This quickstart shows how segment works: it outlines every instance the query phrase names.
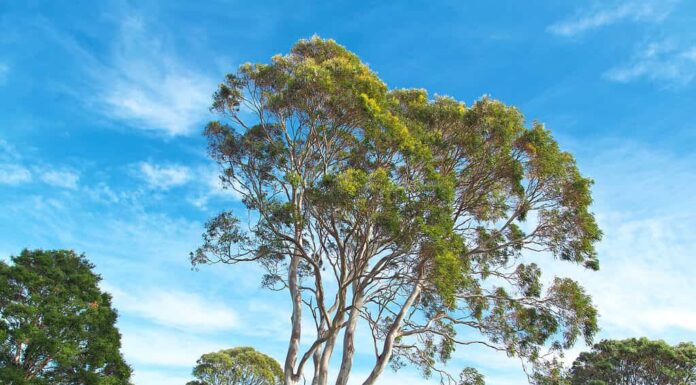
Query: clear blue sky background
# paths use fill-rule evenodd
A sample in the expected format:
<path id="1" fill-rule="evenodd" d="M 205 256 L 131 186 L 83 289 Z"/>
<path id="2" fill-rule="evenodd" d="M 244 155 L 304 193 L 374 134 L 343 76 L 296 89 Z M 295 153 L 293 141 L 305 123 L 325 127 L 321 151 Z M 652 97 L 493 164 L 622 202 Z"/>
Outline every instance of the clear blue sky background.
<path id="1" fill-rule="evenodd" d="M 567 265 L 542 260 L 548 275 L 569 275 L 581 280 L 594 297 L 601 314 L 602 337 L 645 336 L 671 341 L 696 340 L 696 145 L 696 1 L 658 0 L 554 1 L 355 1 L 278 3 L 230 1 L 193 2 L 160 1 L 62 1 L 0 0 L 0 254 L 4 259 L 24 248 L 72 248 L 92 258 L 119 310 L 125 355 L 135 369 L 135 385 L 184 384 L 198 355 L 227 346 L 251 345 L 282 359 L 287 339 L 286 295 L 262 292 L 254 270 L 215 266 L 192 273 L 186 255 L 198 245 L 203 222 L 221 208 L 240 208 L 236 197 L 216 186 L 215 166 L 207 159 L 201 130 L 207 119 L 211 94 L 222 77 L 243 62 L 267 62 L 272 55 L 286 52 L 297 39 L 314 35 L 333 38 L 359 55 L 392 87 L 420 87 L 470 103 L 486 94 L 519 107 L 528 118 L 545 122 L 565 149 L 575 152 L 582 171 L 596 180 L 594 209 L 606 236 L 599 247 L 602 271 L 588 273 Z M 492 385 L 520 384 L 524 378 L 519 363 L 488 351 L 461 349 L 456 353 L 452 368 L 467 364 L 479 367 Z M 424 382 L 408 370 L 397 374 L 387 373 L 381 383 L 407 385 Z M 369 350 L 359 344 L 355 382 L 368 370 Z"/>

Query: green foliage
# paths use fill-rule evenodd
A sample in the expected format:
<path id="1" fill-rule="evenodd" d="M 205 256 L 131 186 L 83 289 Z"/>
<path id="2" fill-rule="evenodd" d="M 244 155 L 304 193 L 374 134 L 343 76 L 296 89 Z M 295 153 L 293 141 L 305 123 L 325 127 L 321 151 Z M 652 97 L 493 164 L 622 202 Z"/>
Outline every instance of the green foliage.
<path id="1" fill-rule="evenodd" d="M 604 340 L 593 346 L 592 351 L 581 353 L 573 364 L 569 374 L 569 383 L 573 385 L 643 385 L 666 384 L 691 385 L 696 384 L 696 346 L 691 343 L 682 343 L 672 346 L 661 340 L 655 341 L 644 338 L 633 338 L 624 340 Z"/>
<path id="2" fill-rule="evenodd" d="M 92 272 L 93 266 L 84 257 L 67 250 L 25 250 L 18 256 L 12 257 L 9 265 L 0 261 L 0 383 L 11 385 L 128 385 L 131 371 L 120 354 L 120 335 L 115 326 L 117 315 L 111 306 L 111 296 L 99 289 L 98 284 L 101 278 Z"/>
<path id="3" fill-rule="evenodd" d="M 282 381 L 283 373 L 279 363 L 272 358 L 249 347 L 239 347 L 205 354 L 197 361 L 197 365 L 193 370 L 193 375 L 199 380 L 189 382 L 188 385 L 279 385 Z"/>
<path id="4" fill-rule="evenodd" d="M 252 220 L 245 231 L 231 212 L 210 220 L 203 244 L 192 256 L 193 263 L 235 263 L 253 261 L 265 267 L 264 286 L 290 290 L 296 315 L 305 307 L 315 319 L 317 339 L 310 348 L 330 354 L 347 317 L 360 317 L 371 329 L 376 346 L 385 346 L 378 360 L 390 359 L 395 366 L 411 362 L 426 374 L 439 373 L 434 366 L 447 361 L 456 347 L 482 342 L 465 340 L 473 334 L 506 353 L 537 363 L 546 349 L 560 350 L 572 346 L 579 337 L 590 342 L 597 330 L 597 315 L 590 298 L 573 280 L 557 278 L 545 286 L 539 266 L 524 262 L 524 254 L 537 251 L 596 270 L 599 266 L 595 248 L 602 235 L 590 210 L 592 181 L 580 173 L 571 154 L 562 151 L 548 129 L 538 123 L 527 124 L 520 110 L 485 96 L 470 106 L 447 96 L 430 97 L 424 89 L 389 89 L 358 57 L 333 41 L 316 38 L 299 41 L 288 54 L 275 56 L 269 64 L 246 64 L 227 77 L 214 96 L 213 107 L 222 117 L 205 128 L 211 156 L 221 165 L 223 182 L 239 191 Z M 290 357 L 286 371 L 291 371 L 297 357 Z M 401 342 L 388 344 L 390 337 Z"/>

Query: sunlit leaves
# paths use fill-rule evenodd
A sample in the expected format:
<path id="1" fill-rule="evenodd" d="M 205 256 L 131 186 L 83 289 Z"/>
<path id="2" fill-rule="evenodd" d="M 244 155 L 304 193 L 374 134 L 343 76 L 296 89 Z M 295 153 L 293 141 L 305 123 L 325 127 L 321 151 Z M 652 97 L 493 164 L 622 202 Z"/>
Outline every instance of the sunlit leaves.
<path id="1" fill-rule="evenodd" d="M 282 381 L 283 374 L 279 363 L 272 358 L 249 347 L 227 349 L 202 355 L 192 373 L 199 380 L 190 382 L 187 385 L 279 385 Z"/>
<path id="2" fill-rule="evenodd" d="M 358 314 L 371 330 L 377 346 L 391 338 L 399 341 L 394 353 L 387 351 L 377 355 L 378 361 L 390 356 L 394 367 L 411 362 L 426 375 L 442 375 L 451 381 L 478 385 L 483 380 L 471 371 L 460 381 L 435 369 L 473 334 L 498 349 L 536 363 L 546 348 L 557 350 L 569 347 L 578 338 L 591 339 L 597 329 L 595 311 L 589 297 L 575 281 L 558 279 L 545 286 L 539 265 L 524 262 L 527 254 L 536 252 L 596 269 L 598 265 L 594 244 L 602 237 L 591 211 L 591 180 L 581 175 L 571 154 L 563 151 L 547 129 L 536 122 L 528 124 L 519 110 L 487 96 L 469 105 L 447 96 L 431 96 L 423 89 L 390 90 L 358 57 L 333 41 L 316 38 L 299 41 L 288 54 L 275 56 L 269 64 L 246 64 L 226 79 L 214 97 L 213 109 L 221 113 L 221 121 L 211 123 L 206 130 L 212 157 L 221 165 L 223 182 L 239 191 L 252 219 L 243 234 L 237 222 L 223 216 L 210 222 L 198 260 L 205 262 L 260 262 L 266 270 L 263 286 L 290 289 L 293 278 L 300 279 L 299 297 L 315 319 L 318 338 L 312 346 L 329 353 L 349 314 Z"/>

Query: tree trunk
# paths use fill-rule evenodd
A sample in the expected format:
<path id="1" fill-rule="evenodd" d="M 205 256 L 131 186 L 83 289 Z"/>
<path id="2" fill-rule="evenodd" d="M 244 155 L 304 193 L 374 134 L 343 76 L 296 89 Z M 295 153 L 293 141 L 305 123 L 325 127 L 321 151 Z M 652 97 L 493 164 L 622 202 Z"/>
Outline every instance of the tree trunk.
<path id="1" fill-rule="evenodd" d="M 291 334 L 288 349 L 284 366 L 284 385 L 295 385 L 299 380 L 301 373 L 294 374 L 294 370 L 298 354 L 301 336 L 302 308 L 302 294 L 298 284 L 298 270 L 300 259 L 300 249 L 302 246 L 302 235 L 300 227 L 296 223 L 294 236 L 297 243 L 293 253 L 288 272 L 288 287 L 290 292 L 292 303 L 291 328 Z"/>
<path id="2" fill-rule="evenodd" d="M 284 368 L 284 385 L 294 385 L 298 382 L 298 378 L 294 374 L 294 369 L 296 362 L 301 336 L 301 317 L 302 310 L 301 293 L 298 286 L 297 279 L 297 270 L 299 263 L 299 255 L 293 255 L 289 268 L 288 285 L 292 301 L 291 332 Z"/>
<path id="3" fill-rule="evenodd" d="M 328 380 L 328 374 L 329 366 L 338 333 L 334 330 L 335 331 L 331 331 L 332 334 L 326 342 L 323 353 L 322 353 L 319 364 L 319 377 L 317 380 L 317 385 L 326 385 Z"/>
<path id="4" fill-rule="evenodd" d="M 336 381 L 336 385 L 347 385 L 348 380 L 351 372 L 355 347 L 354 342 L 355 332 L 360 314 L 360 310 L 363 305 L 363 297 L 362 293 L 355 293 L 354 300 L 344 334 L 342 360 L 340 369 Z"/>
<path id="5" fill-rule="evenodd" d="M 373 385 L 386 367 L 390 360 L 392 355 L 394 342 L 400 330 L 402 322 L 406 314 L 413 304 L 420 293 L 421 289 L 420 279 L 419 279 L 404 305 L 391 326 L 383 344 L 382 354 L 380 354 L 374 367 L 367 379 L 363 383 L 363 385 Z"/>

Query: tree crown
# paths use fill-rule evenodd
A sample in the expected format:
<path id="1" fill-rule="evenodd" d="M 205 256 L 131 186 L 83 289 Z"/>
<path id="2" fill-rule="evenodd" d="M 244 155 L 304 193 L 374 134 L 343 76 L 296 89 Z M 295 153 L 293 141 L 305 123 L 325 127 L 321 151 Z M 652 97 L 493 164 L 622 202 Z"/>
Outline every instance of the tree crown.
<path id="1" fill-rule="evenodd" d="M 194 265 L 213 262 L 235 263 L 254 261 L 265 267 L 264 286 L 289 290 L 293 301 L 293 328 L 290 358 L 299 340 L 302 306 L 314 317 L 318 337 L 295 367 L 295 359 L 287 359 L 285 370 L 296 380 L 310 356 L 321 354 L 315 366 L 331 355 L 339 331 L 345 333 L 342 372 L 350 370 L 352 335 L 359 318 L 372 330 L 376 363 L 373 381 L 388 361 L 397 367 L 408 362 L 419 366 L 427 376 L 437 371 L 435 363 L 448 360 L 454 348 L 478 342 L 536 362 L 541 357 L 541 347 L 550 342 L 555 350 L 571 346 L 581 335 L 589 342 L 597 329 L 595 310 L 588 295 L 571 279 L 557 278 L 544 290 L 538 265 L 524 262 L 523 253 L 541 252 L 597 270 L 598 264 L 594 245 L 602 235 L 589 209 L 591 180 L 581 175 L 571 154 L 562 151 L 545 126 L 535 122 L 528 127 L 519 110 L 487 97 L 469 106 L 450 97 L 431 97 L 422 89 L 390 90 L 360 59 L 333 41 L 315 38 L 298 42 L 287 55 L 275 56 L 270 64 L 243 64 L 237 73 L 228 75 L 214 97 L 213 107 L 224 119 L 210 123 L 206 129 L 211 156 L 220 163 L 224 185 L 239 192 L 247 209 L 253 214 L 250 225 L 244 227 L 232 212 L 223 212 L 208 223 L 203 246 L 191 255 Z M 469 335 L 466 328 L 480 333 L 485 340 L 458 339 L 457 334 Z"/>
<path id="2" fill-rule="evenodd" d="M 603 385 L 642 385 L 657 384 L 672 385 L 687 385 L 696 384 L 696 346 L 692 343 L 682 343 L 675 345 L 670 345 L 661 340 L 654 341 L 643 337 L 620 340 L 604 340 L 594 345 L 591 351 L 581 353 L 572 366 L 569 373 L 570 383 L 574 385 L 584 384 Z"/>
<path id="3" fill-rule="evenodd" d="M 189 382 L 190 385 L 276 385 L 281 383 L 283 373 L 279 363 L 272 358 L 249 347 L 238 347 L 205 354 L 198 360 L 193 372 L 198 381 Z"/>
<path id="4" fill-rule="evenodd" d="M 120 335 L 115 326 L 117 315 L 111 306 L 111 296 L 99 290 L 98 283 L 102 279 L 91 270 L 95 267 L 84 257 L 67 250 L 23 250 L 19 256 L 12 257 L 9 265 L 0 261 L 0 364 L 0 377 L 4 378 L 3 383 L 15 385 L 71 385 L 75 384 L 94 385 L 114 385 L 129 384 L 131 371 L 120 354 Z"/>

